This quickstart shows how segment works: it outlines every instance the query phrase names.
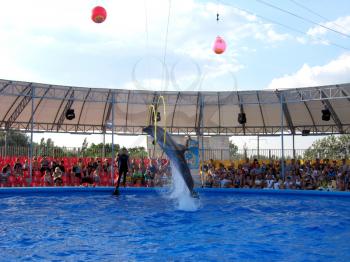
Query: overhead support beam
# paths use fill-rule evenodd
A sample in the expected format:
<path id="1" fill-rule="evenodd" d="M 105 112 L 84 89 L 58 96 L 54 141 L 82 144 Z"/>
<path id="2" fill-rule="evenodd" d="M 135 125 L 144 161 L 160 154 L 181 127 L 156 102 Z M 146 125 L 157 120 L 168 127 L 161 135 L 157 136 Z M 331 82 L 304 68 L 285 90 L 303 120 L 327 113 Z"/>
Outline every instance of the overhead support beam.
<path id="1" fill-rule="evenodd" d="M 343 94 L 346 98 L 350 103 L 350 96 L 345 90 L 341 88 L 342 95 Z"/>
<path id="2" fill-rule="evenodd" d="M 70 87 L 66 93 L 65 92 L 64 99 L 63 98 L 60 104 L 60 106 L 59 106 L 54 119 L 51 130 L 52 132 L 54 129 L 54 127 L 58 117 L 60 110 L 62 107 L 66 99 L 71 91 L 72 89 L 74 93 L 74 91 L 72 87 Z"/>
<path id="3" fill-rule="evenodd" d="M 126 108 L 127 106 L 126 111 L 126 124 L 124 125 L 128 126 L 128 120 L 129 106 L 130 93 L 130 89 L 128 92 L 127 99 L 127 101 Z"/>
<path id="4" fill-rule="evenodd" d="M 265 134 L 267 134 L 266 126 L 263 113 L 262 108 L 260 103 L 259 92 L 257 91 L 256 93 L 259 106 L 260 111 L 263 124 L 264 135 Z"/>
<path id="5" fill-rule="evenodd" d="M 108 91 L 107 99 L 105 103 L 105 105 L 103 113 L 101 127 L 103 131 L 104 134 L 106 131 L 106 123 L 108 120 L 110 115 L 111 109 L 111 104 L 109 100 L 110 100 L 111 92 L 111 90 Z M 107 115 L 106 113 L 107 111 Z"/>
<path id="6" fill-rule="evenodd" d="M 204 107 L 203 98 L 202 94 L 199 91 L 198 96 L 198 100 L 197 107 L 199 106 L 198 118 L 196 120 L 196 134 L 198 135 L 202 135 L 202 131 L 203 117 L 203 111 Z"/>
<path id="7" fill-rule="evenodd" d="M 290 131 L 291 131 L 291 134 L 295 134 L 295 129 L 293 125 L 292 119 L 287 105 L 285 101 L 284 97 L 281 93 L 283 92 L 277 90 L 275 92 L 282 105 L 282 108 L 286 122 Z"/>
<path id="8" fill-rule="evenodd" d="M 44 96 L 41 96 L 39 101 L 36 106 L 33 112 L 33 115 L 32 113 L 29 121 L 25 129 L 26 130 L 28 130 L 33 118 L 37 110 L 45 97 L 50 89 L 53 87 L 50 84 L 49 88 L 47 88 L 43 95 Z"/>
<path id="9" fill-rule="evenodd" d="M 330 102 L 325 93 L 321 90 L 321 92 L 322 98 L 326 98 L 323 100 L 321 100 L 323 104 L 324 105 L 328 108 L 331 113 L 331 116 L 338 128 L 340 134 L 342 134 L 344 133 L 343 128 L 343 126 L 339 118 Z"/>
<path id="10" fill-rule="evenodd" d="M 306 101 L 303 101 L 303 103 L 308 112 L 309 115 L 313 125 L 315 131 L 318 132 L 318 130 L 313 117 L 310 109 L 309 106 L 308 106 Z M 298 91 L 298 96 L 299 94 L 300 98 L 302 98 L 302 94 Z"/>
<path id="11" fill-rule="evenodd" d="M 221 124 L 221 114 L 220 99 L 220 92 L 217 92 L 218 106 L 219 114 L 218 129 L 219 132 L 218 133 L 220 132 Z"/>
<path id="12" fill-rule="evenodd" d="M 31 92 L 31 88 L 30 88 L 32 84 L 30 82 L 27 87 L 26 85 L 26 88 L 22 91 L 21 95 L 16 97 L 16 98 L 7 111 L 5 115 L 2 120 L 2 123 L 5 122 L 6 119 L 9 114 L 19 99 L 24 96 L 25 97 L 29 97 L 29 102 L 31 98 L 30 96 Z M 7 122 L 6 120 L 5 127 L 6 128 L 8 120 Z M 16 111 L 15 109 L 14 113 Z M 12 122 L 13 124 L 13 121 Z"/>
<path id="13" fill-rule="evenodd" d="M 31 100 L 32 100 L 31 93 L 31 87 L 27 92 L 26 94 L 19 103 L 8 119 L 6 123 L 5 128 L 6 130 L 10 129 L 12 125 L 18 117 L 23 111 Z"/>
<path id="14" fill-rule="evenodd" d="M 65 117 L 67 110 L 71 108 L 74 102 L 74 89 L 71 93 L 70 97 L 65 106 L 63 111 L 62 112 L 58 121 L 56 124 L 57 127 L 56 128 L 58 132 L 61 127 L 65 119 Z"/>
<path id="15" fill-rule="evenodd" d="M 170 130 L 172 133 L 173 127 L 175 114 L 178 102 L 180 96 L 180 92 L 177 93 L 176 101 L 175 103 L 173 112 L 172 117 Z"/>
<path id="16" fill-rule="evenodd" d="M 237 97 L 239 102 L 240 112 L 241 114 L 245 114 L 243 104 L 241 100 L 241 98 L 238 91 L 237 92 Z M 246 124 L 242 124 L 243 134 L 244 135 L 246 135 Z"/>
<path id="17" fill-rule="evenodd" d="M 0 95 L 2 91 L 3 92 L 8 86 L 12 84 L 12 81 L 10 81 L 4 85 L 0 90 Z"/>
<path id="18" fill-rule="evenodd" d="M 77 124 L 77 128 L 80 124 L 81 117 L 86 103 L 86 101 L 89 96 L 92 89 L 90 87 L 84 99 L 81 110 L 80 111 L 78 120 Z"/>

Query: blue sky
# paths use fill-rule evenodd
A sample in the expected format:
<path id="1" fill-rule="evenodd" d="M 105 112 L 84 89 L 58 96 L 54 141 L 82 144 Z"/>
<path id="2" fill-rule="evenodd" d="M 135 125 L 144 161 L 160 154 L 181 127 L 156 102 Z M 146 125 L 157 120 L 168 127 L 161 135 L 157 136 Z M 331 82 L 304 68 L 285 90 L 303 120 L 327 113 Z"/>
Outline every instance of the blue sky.
<path id="1" fill-rule="evenodd" d="M 30 0 L 0 0 L 1 13 L 0 20 L 0 78 L 8 79 L 90 87 L 171 90 L 215 90 L 283 88 L 330 84 L 350 82 L 350 52 L 332 45 L 329 42 L 350 48 L 349 38 L 324 29 L 267 6 L 256 0 L 230 0 L 214 1 L 172 0 L 171 4 L 167 46 L 165 59 L 166 69 L 161 66 L 164 56 L 165 43 L 169 5 L 170 1 L 162 0 L 97 1 L 81 0 Z M 345 0 L 328 1 L 324 0 L 282 0 L 264 0 L 264 1 L 346 34 L 350 35 L 350 2 Z M 98 4 L 107 8 L 108 18 L 103 24 L 95 24 L 90 20 L 91 9 Z M 226 40 L 228 47 L 226 52 L 221 55 L 214 54 L 211 49 L 217 34 Z M 259 15 L 305 32 L 300 34 L 260 18 Z M 298 3 L 303 5 L 326 18 L 325 20 L 300 7 Z M 168 71 L 169 81 L 162 80 L 163 73 Z M 216 22 L 216 12 L 220 13 L 220 22 Z M 233 75 L 239 85 L 234 86 Z M 249 11 L 245 12 L 235 7 Z"/>

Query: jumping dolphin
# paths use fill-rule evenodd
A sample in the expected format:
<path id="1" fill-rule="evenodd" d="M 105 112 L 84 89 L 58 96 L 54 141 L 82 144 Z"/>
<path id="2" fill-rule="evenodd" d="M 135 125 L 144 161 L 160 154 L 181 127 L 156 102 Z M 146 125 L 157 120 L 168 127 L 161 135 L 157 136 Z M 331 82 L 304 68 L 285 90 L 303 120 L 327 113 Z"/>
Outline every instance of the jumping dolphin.
<path id="1" fill-rule="evenodd" d="M 156 141 L 169 158 L 170 160 L 175 166 L 179 171 L 183 178 L 190 192 L 193 197 L 198 197 L 197 193 L 194 190 L 194 182 L 190 172 L 190 170 L 185 159 L 184 154 L 187 148 L 186 147 L 175 142 L 170 135 L 166 131 L 166 139 L 164 145 L 164 129 L 160 127 L 156 127 L 157 136 L 156 134 L 157 141 Z M 152 124 L 142 129 L 143 131 L 154 138 L 155 136 L 154 134 L 155 128 Z"/>

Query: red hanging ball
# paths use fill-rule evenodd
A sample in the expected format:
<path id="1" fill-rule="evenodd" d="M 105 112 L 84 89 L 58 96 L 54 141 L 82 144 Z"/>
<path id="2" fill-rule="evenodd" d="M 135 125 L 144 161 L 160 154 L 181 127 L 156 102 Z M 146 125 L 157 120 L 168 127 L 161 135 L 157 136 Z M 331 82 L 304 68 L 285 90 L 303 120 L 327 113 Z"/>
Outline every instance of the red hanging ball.
<path id="1" fill-rule="evenodd" d="M 92 14 L 91 19 L 96 23 L 100 23 L 104 22 L 107 16 L 107 12 L 106 12 L 105 8 L 104 8 L 100 6 L 97 6 L 92 9 Z"/>

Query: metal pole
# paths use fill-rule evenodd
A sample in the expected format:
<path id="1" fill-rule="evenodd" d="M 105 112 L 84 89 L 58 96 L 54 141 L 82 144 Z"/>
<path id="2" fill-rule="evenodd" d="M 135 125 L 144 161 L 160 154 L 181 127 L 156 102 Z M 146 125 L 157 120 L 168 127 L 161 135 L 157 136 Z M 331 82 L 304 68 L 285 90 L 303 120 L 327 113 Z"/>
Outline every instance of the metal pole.
<path id="1" fill-rule="evenodd" d="M 285 172 L 284 159 L 284 119 L 283 102 L 283 94 L 284 93 L 280 92 L 280 96 L 281 112 L 281 147 L 282 151 L 281 168 L 281 175 L 284 179 Z"/>
<path id="2" fill-rule="evenodd" d="M 200 130 L 201 142 L 201 163 L 202 161 L 201 170 L 201 178 L 202 188 L 204 185 L 204 181 L 203 177 L 204 173 L 204 144 L 203 127 L 203 115 L 204 111 L 203 109 L 204 105 L 204 101 L 201 93 L 200 95 L 200 104 L 201 118 L 199 130 Z"/>
<path id="3" fill-rule="evenodd" d="M 260 138 L 258 134 L 257 139 L 257 157 L 259 160 L 260 156 L 260 143 L 259 138 Z"/>
<path id="4" fill-rule="evenodd" d="M 102 157 L 105 158 L 105 138 L 106 132 L 104 129 L 103 134 L 103 144 L 102 153 Z"/>
<path id="5" fill-rule="evenodd" d="M 112 185 L 114 185 L 114 164 L 115 160 L 114 143 L 114 127 L 115 129 L 114 122 L 114 111 L 115 95 L 113 91 L 112 94 L 112 144 L 111 148 L 112 152 L 111 153 L 111 175 Z"/>
<path id="6" fill-rule="evenodd" d="M 297 158 L 296 157 L 295 150 L 295 137 L 294 132 L 292 137 L 293 141 L 293 146 L 292 144 L 293 148 L 293 159 Z"/>
<path id="7" fill-rule="evenodd" d="M 32 84 L 31 89 L 31 133 L 30 144 L 29 161 L 29 166 L 30 182 L 32 182 L 32 176 L 33 170 L 32 171 L 33 164 L 32 166 L 33 152 L 33 138 L 34 120 L 34 100 L 35 92 L 35 88 Z"/>
<path id="8" fill-rule="evenodd" d="M 5 130 L 5 141 L 4 154 L 6 158 L 7 156 L 7 130 Z"/>

